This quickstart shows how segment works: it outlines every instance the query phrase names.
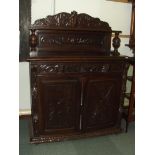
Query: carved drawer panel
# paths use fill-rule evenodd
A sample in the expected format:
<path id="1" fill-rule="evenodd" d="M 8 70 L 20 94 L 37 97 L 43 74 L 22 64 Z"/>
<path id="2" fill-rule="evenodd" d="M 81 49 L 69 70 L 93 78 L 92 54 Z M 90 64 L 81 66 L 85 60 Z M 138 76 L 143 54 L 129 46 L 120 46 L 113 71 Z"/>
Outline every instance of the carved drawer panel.
<path id="1" fill-rule="evenodd" d="M 78 32 L 71 31 L 67 33 L 65 32 L 67 31 L 54 31 L 40 30 L 36 32 L 38 37 L 38 45 L 36 49 L 38 50 L 38 54 L 41 55 L 43 55 L 45 50 L 47 52 L 49 51 L 52 55 L 52 52 L 59 51 L 59 53 L 65 53 L 69 51 L 72 51 L 72 54 L 74 51 L 83 52 L 86 50 L 92 53 L 97 51 L 101 51 L 104 52 L 108 51 L 107 46 L 107 44 L 105 44 L 105 40 L 107 39 L 107 35 L 103 33 L 99 32 L 101 33 L 94 32 L 96 33 L 80 32 L 76 33 Z"/>
<path id="2" fill-rule="evenodd" d="M 35 69 L 39 74 L 52 73 L 96 73 L 113 72 L 119 72 L 123 70 L 123 64 L 121 63 L 112 63 L 114 64 L 106 63 L 44 63 L 40 64 L 36 64 L 32 65 L 32 69 Z"/>

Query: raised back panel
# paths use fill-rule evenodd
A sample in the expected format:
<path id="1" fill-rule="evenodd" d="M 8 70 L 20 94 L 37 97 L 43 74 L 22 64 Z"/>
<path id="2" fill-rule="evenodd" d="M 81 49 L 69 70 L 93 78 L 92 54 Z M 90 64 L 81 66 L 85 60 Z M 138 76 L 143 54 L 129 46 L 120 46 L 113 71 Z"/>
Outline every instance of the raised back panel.
<path id="1" fill-rule="evenodd" d="M 102 54 L 106 55 L 110 53 L 111 41 L 111 36 L 112 32 L 111 28 L 108 23 L 104 22 L 97 18 L 94 18 L 88 15 L 83 13 L 81 14 L 76 14 L 78 13 L 74 11 L 70 13 L 65 13 L 63 12 L 52 16 L 48 16 L 45 18 L 37 20 L 33 24 L 30 29 L 31 33 L 30 38 L 30 57 L 34 57 L 39 56 L 43 57 L 46 56 L 46 57 L 56 55 L 98 55 Z"/>

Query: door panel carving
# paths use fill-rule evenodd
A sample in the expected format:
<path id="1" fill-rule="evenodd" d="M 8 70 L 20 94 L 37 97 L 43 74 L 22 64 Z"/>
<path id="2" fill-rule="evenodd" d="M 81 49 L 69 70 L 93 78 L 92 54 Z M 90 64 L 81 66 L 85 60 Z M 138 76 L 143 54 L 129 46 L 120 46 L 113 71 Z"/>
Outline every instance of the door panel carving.
<path id="1" fill-rule="evenodd" d="M 119 100 L 119 95 L 117 95 L 120 89 L 119 84 L 116 78 L 114 79 L 97 78 L 93 78 L 89 80 L 88 81 L 86 91 L 85 105 L 84 116 L 84 123 L 83 121 L 84 126 L 84 130 L 98 129 L 110 126 L 114 126 L 116 123 L 118 118 Z"/>
<path id="2" fill-rule="evenodd" d="M 79 107 L 80 105 L 79 100 L 80 96 L 80 91 L 79 87 L 80 85 L 79 80 L 75 79 L 70 79 L 60 78 L 60 79 L 55 77 L 54 79 L 52 78 L 41 78 L 39 83 L 40 93 L 40 102 L 42 118 L 40 119 L 44 122 L 43 124 L 43 128 L 41 129 L 43 133 L 50 132 L 58 133 L 65 132 L 71 132 L 71 130 L 76 130 L 78 129 L 79 115 Z"/>

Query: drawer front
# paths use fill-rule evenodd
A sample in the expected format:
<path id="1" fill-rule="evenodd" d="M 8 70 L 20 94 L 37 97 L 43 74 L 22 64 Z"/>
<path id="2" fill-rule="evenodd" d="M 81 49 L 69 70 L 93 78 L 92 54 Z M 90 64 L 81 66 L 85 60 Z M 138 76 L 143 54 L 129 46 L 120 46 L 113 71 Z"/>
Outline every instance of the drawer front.
<path id="1" fill-rule="evenodd" d="M 32 69 L 34 69 L 38 74 L 42 74 L 51 73 L 49 74 L 56 73 L 98 73 L 115 72 L 121 72 L 123 69 L 123 63 L 119 62 L 109 63 L 104 62 L 99 63 L 101 62 L 93 63 L 95 62 L 89 63 L 50 63 L 46 62 L 46 63 L 35 63 L 31 65 Z"/>

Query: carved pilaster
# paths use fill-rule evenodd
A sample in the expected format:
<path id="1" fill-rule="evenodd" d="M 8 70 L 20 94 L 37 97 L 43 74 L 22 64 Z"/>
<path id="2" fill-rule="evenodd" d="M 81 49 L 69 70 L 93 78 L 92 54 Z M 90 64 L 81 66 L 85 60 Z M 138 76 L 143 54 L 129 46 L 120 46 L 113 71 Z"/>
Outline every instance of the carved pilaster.
<path id="1" fill-rule="evenodd" d="M 35 65 L 31 67 L 31 80 L 32 84 L 31 84 L 32 100 L 32 120 L 34 132 L 33 134 L 36 136 L 40 135 L 39 134 L 39 129 L 38 131 L 39 127 L 39 124 L 38 111 L 37 107 L 39 106 L 37 106 L 38 102 L 38 95 L 37 80 L 37 74 L 36 76 L 37 72 L 37 65 L 36 67 Z"/>

